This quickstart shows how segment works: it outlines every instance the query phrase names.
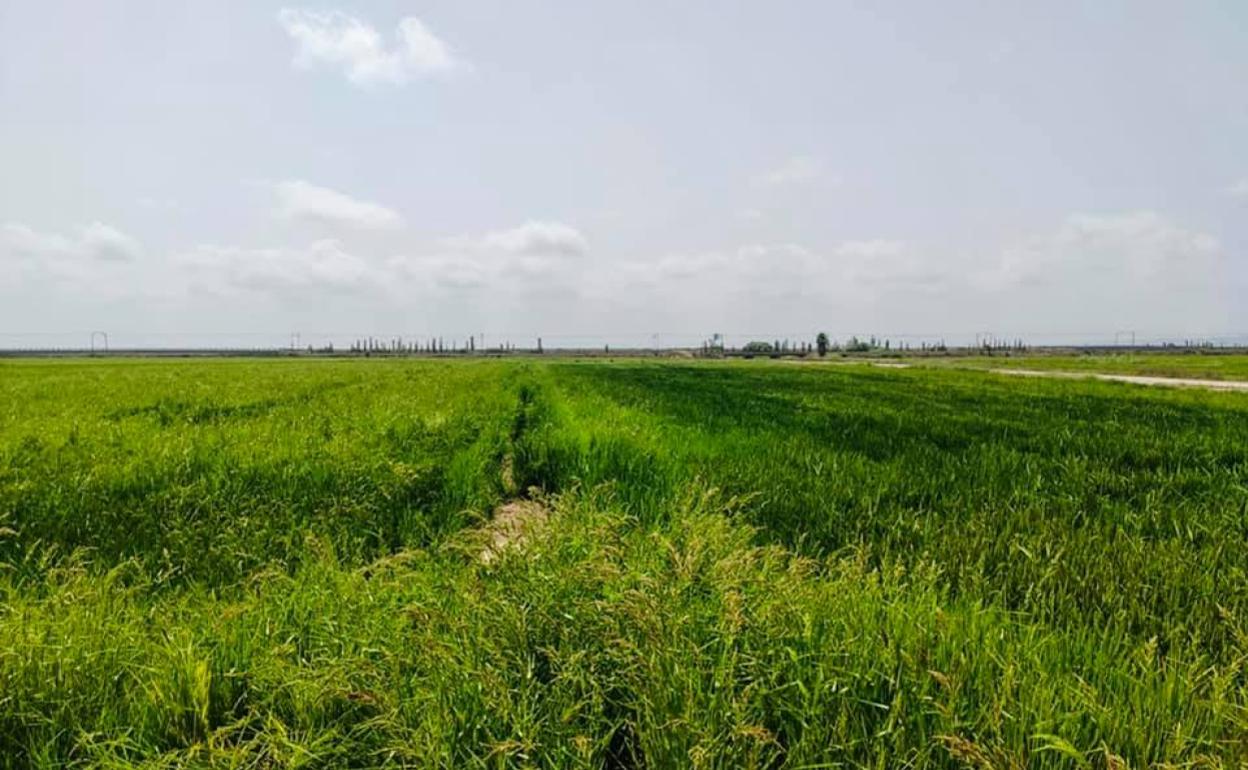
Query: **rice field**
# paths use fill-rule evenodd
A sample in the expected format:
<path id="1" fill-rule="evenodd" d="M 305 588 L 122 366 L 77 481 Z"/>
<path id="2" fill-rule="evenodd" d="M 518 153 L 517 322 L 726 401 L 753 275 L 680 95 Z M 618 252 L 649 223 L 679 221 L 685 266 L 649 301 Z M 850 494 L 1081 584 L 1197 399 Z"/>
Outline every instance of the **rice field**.
<path id="1" fill-rule="evenodd" d="M 1209 352 L 1157 353 L 1106 353 L 1071 355 L 1026 355 L 957 357 L 950 359 L 930 359 L 927 363 L 983 368 L 1015 368 L 1042 371 L 1089 372 L 1131 375 L 1237 381 L 1248 381 L 1248 356 L 1241 353 L 1225 353 L 1214 350 Z"/>
<path id="2" fill-rule="evenodd" d="M 1248 761 L 1248 395 L 1074 380 L 1017 379 L 952 369 L 696 362 L 376 359 L 0 361 L 0 767 L 457 767 L 1242 768 Z M 519 498 L 546 513 L 488 559 L 493 510 Z"/>

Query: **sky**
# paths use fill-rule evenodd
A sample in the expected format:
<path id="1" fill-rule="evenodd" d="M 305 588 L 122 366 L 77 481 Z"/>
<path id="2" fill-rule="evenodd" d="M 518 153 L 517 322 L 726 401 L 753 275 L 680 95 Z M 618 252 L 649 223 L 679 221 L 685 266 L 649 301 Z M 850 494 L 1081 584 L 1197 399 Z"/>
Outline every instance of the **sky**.
<path id="1" fill-rule="evenodd" d="M 460 339 L 471 334 L 523 344 L 690 344 L 718 332 L 733 340 L 878 335 L 917 342 L 991 335 L 1039 344 L 1192 338 L 1248 341 L 1248 7 L 1245 2 L 874 2 L 689 0 L 681 3 L 436 0 L 298 5 L 277 2 L 0 0 L 0 348 L 87 344 L 92 331 L 107 332 L 114 344 L 215 346 L 338 342 L 363 336 Z"/>

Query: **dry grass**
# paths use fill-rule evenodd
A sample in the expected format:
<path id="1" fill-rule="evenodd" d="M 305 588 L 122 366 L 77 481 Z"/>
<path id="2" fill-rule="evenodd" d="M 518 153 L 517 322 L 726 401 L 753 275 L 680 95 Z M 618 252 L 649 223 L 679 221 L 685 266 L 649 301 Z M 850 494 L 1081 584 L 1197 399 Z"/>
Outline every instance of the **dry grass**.
<path id="1" fill-rule="evenodd" d="M 551 511 L 545 503 L 536 499 L 512 499 L 496 507 L 489 522 L 482 527 L 482 535 L 485 541 L 478 558 L 482 563 L 489 564 L 509 550 L 522 550 L 528 539 L 547 523 Z"/>

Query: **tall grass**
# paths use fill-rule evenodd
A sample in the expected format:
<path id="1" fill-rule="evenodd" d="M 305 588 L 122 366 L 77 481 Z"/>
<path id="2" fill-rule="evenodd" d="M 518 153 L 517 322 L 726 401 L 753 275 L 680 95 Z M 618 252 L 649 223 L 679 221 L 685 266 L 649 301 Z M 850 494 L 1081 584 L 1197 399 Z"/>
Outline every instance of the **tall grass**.
<path id="1" fill-rule="evenodd" d="M 166 578 L 228 583 L 276 561 L 297 560 L 308 533 L 327 536 L 343 559 L 357 563 L 411 545 L 430 542 L 464 524 L 464 510 L 486 511 L 503 494 L 496 468 L 506 445 L 516 400 L 516 370 L 489 364 L 454 367 L 349 361 L 312 363 L 235 361 L 222 363 L 19 364 L 2 368 L 5 410 L 0 416 L 0 510 L 22 537 L 0 540 L 0 557 L 24 574 L 53 548 L 63 553 L 86 548 L 91 561 L 107 565 L 133 557 Z M 38 546 L 27 555 L 20 546 Z"/>
<path id="2" fill-rule="evenodd" d="M 979 373 L 763 366 L 351 362 L 0 364 L 0 767 L 1237 767 L 1248 761 L 1247 400 L 1234 394 L 1173 393 L 1086 382 L 1002 381 Z M 475 524 L 505 495 L 533 488 L 555 511 L 524 545 L 483 564 Z"/>
<path id="3" fill-rule="evenodd" d="M 1097 372 L 1119 374 L 1223 380 L 1248 380 L 1248 355 L 1209 350 L 1177 353 L 1126 352 L 1073 355 L 1003 355 L 924 359 L 915 359 L 925 365 L 987 368 L 1013 368 L 1081 372 Z"/>
<path id="4" fill-rule="evenodd" d="M 410 552 L 360 568 L 347 568 L 324 546 L 294 574 L 264 571 L 228 601 L 203 588 L 157 593 L 129 566 L 98 577 L 69 565 L 51 572 L 39 596 L 8 592 L 0 625 L 0 648 L 21 652 L 0 658 L 0 680 L 6 694 L 0 748 L 13 766 L 120 764 L 158 757 L 164 765 L 279 766 L 772 766 L 851 765 L 1110 766 L 1119 758 L 1214 764 L 1243 750 L 1245 691 L 1241 672 L 1170 659 L 1149 642 L 1137 645 L 1107 631 L 1061 633 L 1004 611 L 947 595 L 933 566 L 883 572 L 856 556 L 813 562 L 776 547 L 755 547 L 750 529 L 724 515 L 713 496 L 682 500 L 661 530 L 619 514 L 608 494 L 562 500 L 552 525 L 529 545 L 486 567 L 457 553 L 454 541 L 434 552 Z"/>
<path id="5" fill-rule="evenodd" d="M 556 471 L 555 487 L 579 478 L 591 483 L 612 479 L 644 491 L 638 510 L 656 510 L 696 478 L 752 500 L 745 513 L 769 540 L 818 555 L 855 547 L 884 567 L 930 560 L 940 565 L 941 581 L 956 593 L 1062 626 L 1112 627 L 1142 642 L 1156 635 L 1163 648 L 1189 649 L 1229 662 L 1244 652 L 1235 635 L 1248 611 L 1248 400 L 1239 394 L 1178 393 L 1107 383 L 1012 381 L 974 373 L 755 367 L 577 366 L 560 369 L 558 379 L 575 414 L 564 420 L 548 452 L 570 456 Z"/>

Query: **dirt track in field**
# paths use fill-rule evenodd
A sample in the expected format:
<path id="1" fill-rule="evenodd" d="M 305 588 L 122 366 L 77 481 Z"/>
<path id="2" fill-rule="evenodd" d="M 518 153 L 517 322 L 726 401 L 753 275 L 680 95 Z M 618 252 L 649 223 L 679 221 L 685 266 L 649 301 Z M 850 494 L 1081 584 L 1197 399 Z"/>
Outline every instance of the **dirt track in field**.
<path id="1" fill-rule="evenodd" d="M 1002 375 L 1062 379 L 1087 379 L 1159 387 L 1198 389 L 1221 391 L 1248 392 L 1248 381 L 1236 380 L 1220 380 L 1106 373 L 1102 372 L 965 367 L 952 367 L 967 371 L 978 371 Z M 875 361 L 850 359 L 825 362 L 834 365 L 866 364 L 880 368 L 897 369 L 916 368 L 916 365 L 902 361 Z M 823 363 L 818 361 L 801 360 L 792 363 Z"/>
<path id="2" fill-rule="evenodd" d="M 507 549 L 522 547 L 528 537 L 545 524 L 550 514 L 549 510 L 542 502 L 526 499 L 516 499 L 504 503 L 496 508 L 490 521 L 482 528 L 485 536 L 485 544 L 478 556 L 478 560 L 485 564 L 489 564 L 501 556 Z"/>
<path id="3" fill-rule="evenodd" d="M 1103 373 L 994 368 L 985 370 L 997 374 L 1017 376 L 1074 379 L 1091 379 L 1151 386 L 1181 388 L 1195 388 L 1222 391 L 1235 391 L 1248 392 L 1248 381 L 1217 380 Z"/>

